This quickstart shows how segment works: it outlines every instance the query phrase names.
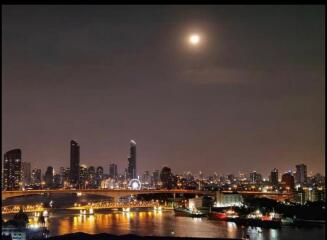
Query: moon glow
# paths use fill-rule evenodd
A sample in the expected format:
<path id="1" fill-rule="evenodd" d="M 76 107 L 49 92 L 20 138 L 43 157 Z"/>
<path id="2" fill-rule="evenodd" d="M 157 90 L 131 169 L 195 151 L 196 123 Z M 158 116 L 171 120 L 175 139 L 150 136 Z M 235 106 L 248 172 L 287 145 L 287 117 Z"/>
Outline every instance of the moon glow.
<path id="1" fill-rule="evenodd" d="M 200 36 L 197 34 L 192 34 L 191 36 L 190 34 L 189 41 L 191 45 L 198 45 L 200 42 Z"/>

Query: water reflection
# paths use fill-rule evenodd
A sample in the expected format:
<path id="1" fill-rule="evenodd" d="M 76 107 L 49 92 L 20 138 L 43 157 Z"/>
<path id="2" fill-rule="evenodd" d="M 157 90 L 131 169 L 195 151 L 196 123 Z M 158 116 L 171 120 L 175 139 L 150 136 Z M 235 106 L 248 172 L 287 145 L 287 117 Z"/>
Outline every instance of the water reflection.
<path id="1" fill-rule="evenodd" d="M 313 234 L 317 237 L 311 239 L 324 239 L 324 228 L 315 232 L 290 228 L 276 229 L 271 229 L 251 228 L 241 227 L 232 222 L 214 221 L 202 218 L 175 217 L 174 213 L 170 211 L 166 212 L 156 212 L 152 211 L 144 212 L 105 212 L 97 212 L 93 215 L 85 215 L 66 213 L 49 215 L 48 224 L 51 236 L 65 234 L 75 232 L 84 232 L 93 234 L 98 233 L 107 233 L 119 235 L 128 234 L 134 234 L 146 236 L 177 236 L 181 237 L 232 238 L 239 238 L 243 237 L 247 234 L 253 239 L 263 240 L 274 239 L 306 239 Z"/>

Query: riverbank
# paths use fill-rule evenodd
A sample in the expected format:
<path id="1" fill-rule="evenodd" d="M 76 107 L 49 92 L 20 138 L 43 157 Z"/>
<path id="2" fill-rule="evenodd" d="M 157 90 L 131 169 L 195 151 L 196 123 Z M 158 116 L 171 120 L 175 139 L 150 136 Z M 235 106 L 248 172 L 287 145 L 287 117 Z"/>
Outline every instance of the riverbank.
<path id="1" fill-rule="evenodd" d="M 140 236 L 131 234 L 125 235 L 113 235 L 105 233 L 97 234 L 90 234 L 79 232 L 77 233 L 67 234 L 59 236 L 55 236 L 47 238 L 47 240 L 76 240 L 74 239 L 83 240 L 128 240 L 139 240 L 144 239 L 159 240 L 166 240 L 170 239 L 179 240 L 210 240 L 214 239 L 223 240 L 232 240 L 230 239 L 239 240 L 243 240 L 240 238 L 212 238 L 180 237 L 150 236 Z"/>

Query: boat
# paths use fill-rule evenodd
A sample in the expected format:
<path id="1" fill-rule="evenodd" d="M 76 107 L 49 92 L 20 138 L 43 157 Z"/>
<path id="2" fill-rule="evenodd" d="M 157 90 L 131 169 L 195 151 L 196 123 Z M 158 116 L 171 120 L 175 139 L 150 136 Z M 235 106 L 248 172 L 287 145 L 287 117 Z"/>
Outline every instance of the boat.
<path id="1" fill-rule="evenodd" d="M 242 218 L 238 218 L 234 220 L 235 223 L 239 225 L 249 226 L 254 227 L 271 228 L 280 228 L 281 226 L 282 225 L 280 220 L 266 220 L 256 219 Z"/>
<path id="2" fill-rule="evenodd" d="M 211 219 L 223 221 L 233 221 L 239 217 L 237 213 L 233 210 L 232 209 L 222 212 L 211 211 L 209 214 L 209 218 Z"/>
<path id="3" fill-rule="evenodd" d="M 195 217 L 205 217 L 206 215 L 206 214 L 196 209 L 191 210 L 191 209 L 186 208 L 182 207 L 177 207 L 175 208 L 174 209 L 175 215 L 178 216 Z"/>

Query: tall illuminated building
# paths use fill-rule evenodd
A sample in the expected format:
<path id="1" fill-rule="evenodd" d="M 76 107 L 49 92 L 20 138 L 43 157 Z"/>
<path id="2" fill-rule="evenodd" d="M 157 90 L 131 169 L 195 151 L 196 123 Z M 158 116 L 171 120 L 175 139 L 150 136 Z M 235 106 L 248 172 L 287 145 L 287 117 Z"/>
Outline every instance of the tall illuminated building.
<path id="1" fill-rule="evenodd" d="M 70 182 L 72 186 L 77 187 L 79 186 L 80 170 L 80 147 L 76 141 L 71 140 L 70 145 Z"/>
<path id="2" fill-rule="evenodd" d="M 131 140 L 130 143 L 130 154 L 128 158 L 128 177 L 129 179 L 133 179 L 137 178 L 136 163 L 136 142 L 133 140 Z"/>
<path id="3" fill-rule="evenodd" d="M 6 190 L 18 190 L 22 188 L 22 163 L 21 150 L 19 149 L 14 149 L 9 151 L 4 154 L 3 177 L 3 189 Z"/>

